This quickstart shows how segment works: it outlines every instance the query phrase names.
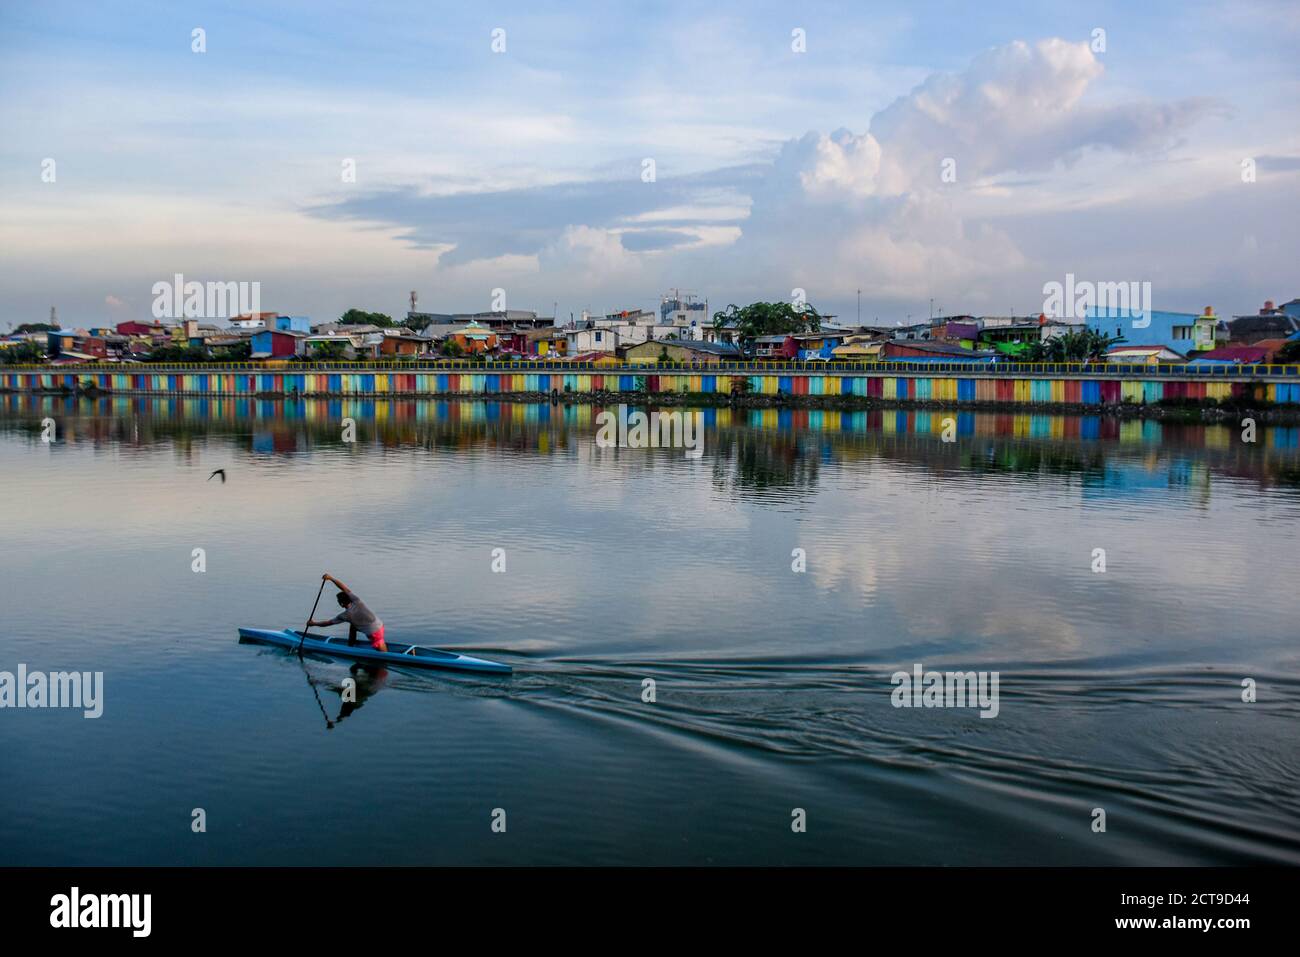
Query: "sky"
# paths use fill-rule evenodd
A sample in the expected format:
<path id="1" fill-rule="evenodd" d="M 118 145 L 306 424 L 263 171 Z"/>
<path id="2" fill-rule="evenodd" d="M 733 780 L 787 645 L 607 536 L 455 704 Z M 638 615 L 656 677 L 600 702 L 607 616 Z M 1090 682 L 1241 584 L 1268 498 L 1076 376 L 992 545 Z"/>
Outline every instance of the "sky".
<path id="1" fill-rule="evenodd" d="M 1165 3 L 394 3 L 0 3 L 0 325 L 46 320 L 52 305 L 69 327 L 149 318 L 157 281 L 260 282 L 261 308 L 328 321 L 350 307 L 401 315 L 414 289 L 422 311 L 464 313 L 502 304 L 551 316 L 654 306 L 670 288 L 706 297 L 711 307 L 800 297 L 844 320 L 893 324 L 937 314 L 1038 314 L 1049 281 L 1151 282 L 1153 308 L 1234 315 L 1300 296 L 1300 5 L 1293 2 Z"/>

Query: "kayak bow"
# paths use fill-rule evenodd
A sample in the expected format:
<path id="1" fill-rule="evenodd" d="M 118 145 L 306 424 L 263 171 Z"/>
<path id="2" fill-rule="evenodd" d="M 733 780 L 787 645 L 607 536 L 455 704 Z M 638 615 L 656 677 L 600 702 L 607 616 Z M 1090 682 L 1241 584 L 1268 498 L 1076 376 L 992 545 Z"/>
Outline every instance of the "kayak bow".
<path id="1" fill-rule="evenodd" d="M 380 652 L 371 647 L 368 642 L 359 639 L 356 645 L 349 645 L 346 638 L 338 636 L 313 635 L 290 629 L 275 630 L 239 628 L 240 643 L 258 643 L 318 653 L 365 662 L 383 663 L 397 666 L 453 670 L 500 674 L 511 674 L 510 665 L 448 651 L 389 641 L 387 652 Z"/>

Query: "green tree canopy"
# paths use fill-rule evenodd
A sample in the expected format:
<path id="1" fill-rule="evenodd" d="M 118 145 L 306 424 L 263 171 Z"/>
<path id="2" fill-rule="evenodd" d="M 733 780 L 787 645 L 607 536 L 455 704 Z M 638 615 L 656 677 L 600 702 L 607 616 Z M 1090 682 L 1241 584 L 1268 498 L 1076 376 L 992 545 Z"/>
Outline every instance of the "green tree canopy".
<path id="1" fill-rule="evenodd" d="M 352 308 L 341 315 L 339 322 L 345 324 L 367 324 L 382 328 L 393 328 L 396 324 L 392 318 L 385 314 L 360 310 Z"/>
<path id="2" fill-rule="evenodd" d="M 750 345 L 756 337 L 770 335 L 783 335 L 820 331 L 822 316 L 811 304 L 803 304 L 800 308 L 789 302 L 777 302 L 755 302 L 741 308 L 732 303 L 723 311 L 716 312 L 713 317 L 715 329 L 731 328 L 742 344 Z"/>
<path id="3" fill-rule="evenodd" d="M 46 357 L 43 349 L 31 342 L 20 342 L 0 349 L 0 363 L 7 364 L 33 364 L 43 362 Z"/>
<path id="4" fill-rule="evenodd" d="M 340 361 L 347 358 L 348 343 L 341 341 L 323 341 L 312 343 L 310 355 L 305 357 L 311 360 L 330 361 Z"/>
<path id="5" fill-rule="evenodd" d="M 56 325 L 44 322 L 34 322 L 19 324 L 14 330 L 14 334 L 21 334 L 33 332 L 40 332 L 57 331 L 59 327 Z"/>
<path id="6" fill-rule="evenodd" d="M 159 363 L 173 362 L 200 363 L 209 361 L 211 357 L 206 348 L 199 346 L 166 344 L 158 346 L 150 350 L 146 357 L 148 361 Z"/>
<path id="7" fill-rule="evenodd" d="M 1102 359 L 1109 348 L 1125 341 L 1124 336 L 1110 336 L 1091 329 L 1063 333 L 1046 340 L 1029 343 L 1019 358 L 1032 362 L 1080 362 Z"/>
<path id="8" fill-rule="evenodd" d="M 1274 362 L 1282 364 L 1291 364 L 1300 362 L 1300 340 L 1294 340 L 1286 343 L 1275 355 Z"/>

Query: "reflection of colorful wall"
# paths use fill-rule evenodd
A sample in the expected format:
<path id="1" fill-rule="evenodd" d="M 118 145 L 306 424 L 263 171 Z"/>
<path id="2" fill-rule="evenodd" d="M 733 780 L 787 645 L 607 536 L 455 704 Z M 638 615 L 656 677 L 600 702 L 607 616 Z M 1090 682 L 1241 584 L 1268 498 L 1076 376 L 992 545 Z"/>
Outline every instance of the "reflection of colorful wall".
<path id="1" fill-rule="evenodd" d="M 307 373 L 261 372 L 154 374 L 156 373 L 21 372 L 0 373 L 0 387 L 17 390 L 72 388 L 91 385 L 114 392 L 250 395 L 261 393 L 360 395 L 408 395 L 578 392 L 731 393 L 734 380 L 748 381 L 749 392 L 767 395 L 824 396 L 854 396 L 917 401 L 1096 405 L 1122 402 L 1152 403 L 1165 399 L 1224 399 L 1257 388 L 1256 398 L 1282 403 L 1300 403 L 1300 383 L 1276 382 L 1254 385 L 1246 382 L 1121 379 L 1053 379 L 914 377 L 863 374 L 729 375 L 619 373 L 597 374 L 534 373 L 382 373 L 374 372 Z"/>
<path id="2" fill-rule="evenodd" d="M 35 415 L 60 414 L 60 438 L 67 441 L 81 429 L 93 431 L 106 420 L 94 417 L 79 425 L 76 415 L 90 406 L 97 416 L 137 415 L 173 423 L 241 423 L 240 432 L 252 421 L 254 435 L 289 425 L 327 426 L 333 436 L 342 417 L 393 429 L 430 422 L 552 424 L 593 429 L 602 404 L 552 405 L 546 402 L 434 401 L 407 396 L 310 398 L 288 401 L 242 396 L 111 395 L 92 400 L 68 396 L 9 393 L 0 395 L 0 410 Z M 1091 415 L 1065 415 L 1034 412 L 906 409 L 839 410 L 806 408 L 736 408 L 711 406 L 697 409 L 704 427 L 745 427 L 764 430 L 940 438 L 949 428 L 960 438 L 1086 441 L 1152 446 L 1168 445 L 1219 450 L 1244 449 L 1238 426 Z M 1253 450 L 1300 452 L 1300 426 L 1264 426 Z M 267 451 L 292 451 L 301 446 L 296 431 L 283 431 L 270 447 L 264 437 L 255 446 Z M 1111 487 L 1121 480 L 1108 476 L 1103 483 Z M 637 405 L 646 409 L 658 407 L 653 401 Z"/>

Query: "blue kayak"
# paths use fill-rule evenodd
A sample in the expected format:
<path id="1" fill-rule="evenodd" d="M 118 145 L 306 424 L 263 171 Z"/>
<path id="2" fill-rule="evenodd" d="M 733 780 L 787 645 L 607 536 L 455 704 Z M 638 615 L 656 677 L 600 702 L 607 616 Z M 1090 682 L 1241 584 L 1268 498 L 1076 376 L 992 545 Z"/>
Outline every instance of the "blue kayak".
<path id="1" fill-rule="evenodd" d="M 364 638 L 353 645 L 348 644 L 346 637 L 310 634 L 303 638 L 302 632 L 290 629 L 275 630 L 239 628 L 240 643 L 257 643 L 297 649 L 301 643 L 302 650 L 365 662 L 388 664 L 401 667 L 414 667 L 502 674 L 510 674 L 512 670 L 509 665 L 448 651 L 389 641 L 386 652 L 375 651 Z"/>

